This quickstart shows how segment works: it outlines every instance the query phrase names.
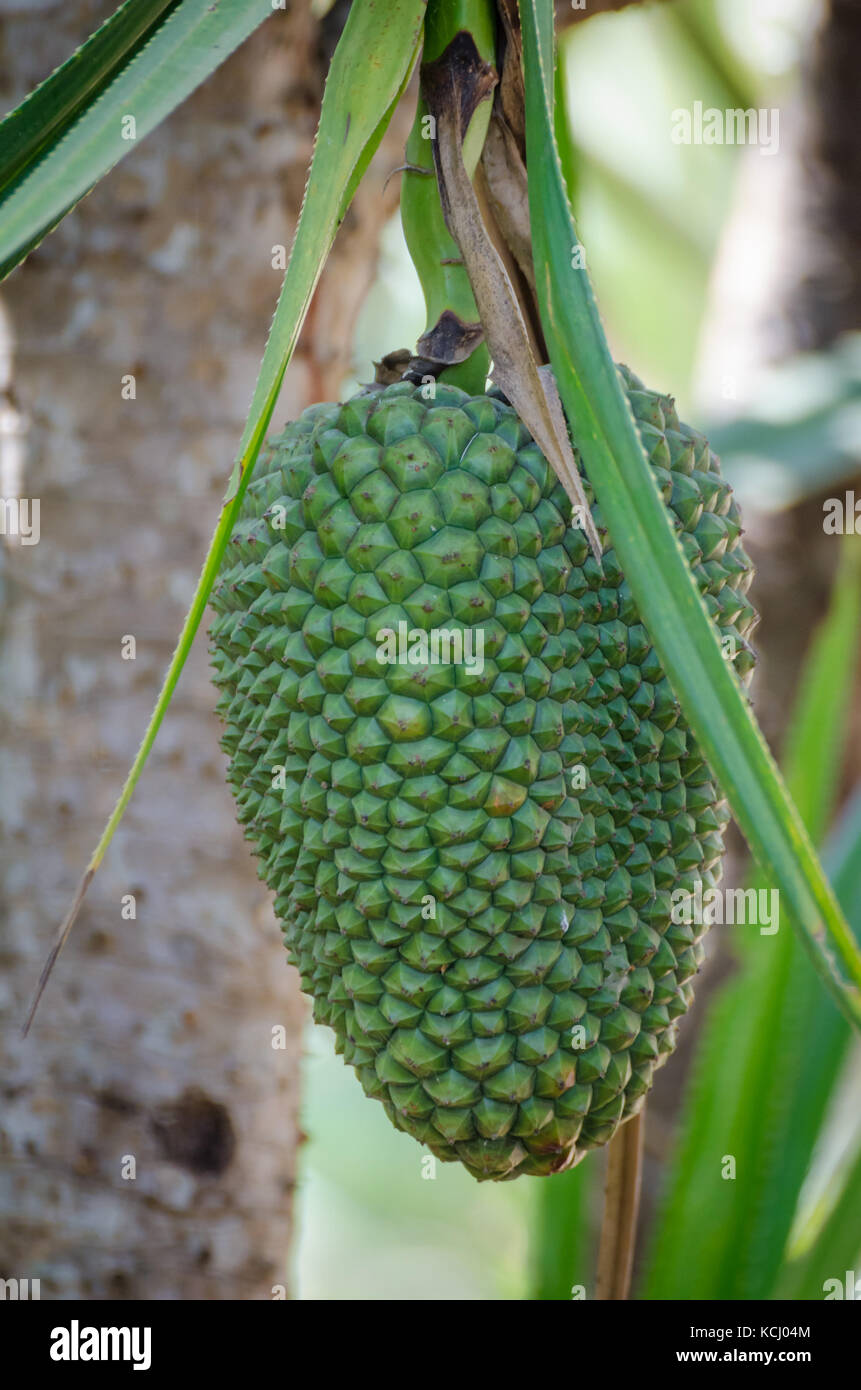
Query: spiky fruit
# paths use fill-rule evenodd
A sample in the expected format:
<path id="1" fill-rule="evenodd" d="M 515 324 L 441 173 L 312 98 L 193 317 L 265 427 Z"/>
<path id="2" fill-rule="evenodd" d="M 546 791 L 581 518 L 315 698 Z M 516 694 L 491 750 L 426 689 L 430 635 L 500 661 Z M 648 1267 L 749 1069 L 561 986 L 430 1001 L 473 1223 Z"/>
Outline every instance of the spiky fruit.
<path id="1" fill-rule="evenodd" d="M 309 409 L 275 441 L 250 487 L 214 598 L 214 662 L 238 816 L 251 840 L 317 1020 L 334 1028 L 338 1048 L 392 1120 L 442 1159 L 458 1159 L 479 1179 L 553 1173 L 570 1166 L 641 1106 L 655 1070 L 674 1047 L 677 1020 L 690 1005 L 703 927 L 673 921 L 672 892 L 718 881 L 727 813 L 638 615 L 612 546 L 595 562 L 561 484 L 509 404 L 440 385 L 433 400 L 407 382 Z M 704 438 L 679 423 L 673 403 L 620 369 L 654 473 L 711 614 L 743 679 L 753 662 L 746 639 L 755 617 L 745 595 L 751 576 L 735 504 Z M 440 630 L 461 634 L 471 662 L 452 663 Z"/>

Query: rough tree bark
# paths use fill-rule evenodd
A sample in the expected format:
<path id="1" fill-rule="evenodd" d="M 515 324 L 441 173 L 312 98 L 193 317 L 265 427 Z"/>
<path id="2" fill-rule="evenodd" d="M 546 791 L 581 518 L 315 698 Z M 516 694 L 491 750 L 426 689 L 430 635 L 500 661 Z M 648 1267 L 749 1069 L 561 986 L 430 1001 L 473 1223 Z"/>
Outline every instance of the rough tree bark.
<path id="1" fill-rule="evenodd" d="M 42 1298 L 268 1298 L 285 1282 L 296 1165 L 301 1003 L 269 906 L 231 812 L 203 640 L 198 641 L 150 763 L 26 1042 L 18 1032 L 45 951 L 134 753 L 188 604 L 236 448 L 279 286 L 272 247 L 290 244 L 306 176 L 326 64 L 345 8 L 338 5 L 321 27 L 304 3 L 274 17 L 78 208 L 9 281 L 3 292 L 15 334 L 15 390 L 28 425 L 22 495 L 41 501 L 41 541 L 6 546 L 1 641 L 0 837 L 2 841 L 3 1105 L 0 1121 L 0 1278 L 40 1279 Z M 354 317 L 373 275 L 378 236 L 397 199 L 397 179 L 383 192 L 383 178 L 403 157 L 406 112 L 390 133 L 345 224 L 282 395 L 275 423 L 335 393 L 348 369 Z M 2 104 L 8 110 L 114 8 L 113 2 L 1 0 Z"/>

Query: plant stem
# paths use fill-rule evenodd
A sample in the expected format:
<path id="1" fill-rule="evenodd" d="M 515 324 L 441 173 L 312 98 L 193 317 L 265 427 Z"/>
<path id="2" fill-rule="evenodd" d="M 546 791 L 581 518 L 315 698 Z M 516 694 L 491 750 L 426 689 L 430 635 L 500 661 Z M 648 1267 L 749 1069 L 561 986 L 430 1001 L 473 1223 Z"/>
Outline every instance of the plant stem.
<path id="1" fill-rule="evenodd" d="M 421 284 L 427 311 L 427 333 L 431 332 L 445 313 L 453 314 L 463 325 L 478 322 L 478 311 L 457 244 L 445 224 L 434 167 L 429 130 L 429 114 L 425 103 L 420 97 L 413 127 L 407 145 L 401 197 L 401 217 L 407 245 Z M 495 45 L 494 9 L 489 0 L 429 0 L 425 23 L 424 63 L 436 59 L 460 31 L 470 32 L 484 60 L 493 62 Z M 482 342 L 464 361 L 448 366 L 440 375 L 440 380 L 458 386 L 474 394 L 484 393 L 490 359 L 487 348 Z M 490 116 L 490 102 L 476 116 L 470 131 L 469 172 L 472 176 L 482 148 Z"/>
<path id="2" fill-rule="evenodd" d="M 605 1187 L 605 1204 L 598 1258 L 596 1298 L 600 1300 L 627 1300 L 629 1294 L 640 1196 L 644 1110 L 642 1110 L 618 1129 L 609 1145 Z"/>

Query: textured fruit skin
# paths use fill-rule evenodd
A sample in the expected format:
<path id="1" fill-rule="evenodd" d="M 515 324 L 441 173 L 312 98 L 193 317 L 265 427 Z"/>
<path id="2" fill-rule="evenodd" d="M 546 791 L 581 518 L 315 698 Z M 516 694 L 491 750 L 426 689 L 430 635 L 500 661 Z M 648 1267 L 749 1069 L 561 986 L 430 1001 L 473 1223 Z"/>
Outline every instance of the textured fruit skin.
<path id="1" fill-rule="evenodd" d="M 655 1071 L 674 1046 L 677 1020 L 689 1007 L 704 927 L 671 922 L 671 892 L 718 882 L 727 813 L 648 639 L 611 547 L 596 564 L 561 485 L 509 404 L 439 385 L 433 401 L 403 381 L 337 405 L 312 406 L 274 442 L 250 487 L 214 596 L 213 657 L 238 815 L 273 892 L 288 951 L 314 1001 L 314 1018 L 334 1028 L 337 1047 L 393 1121 L 442 1159 L 459 1159 L 478 1179 L 554 1173 L 571 1166 L 641 1106 Z M 734 645 L 736 670 L 744 681 L 754 659 L 746 638 L 756 617 L 745 596 L 753 571 L 741 545 L 737 507 L 704 438 L 679 423 L 671 398 L 651 394 L 620 368 L 656 478 L 714 622 Z M 463 665 L 379 664 L 376 636 L 401 621 L 411 629 L 483 629 L 484 673 Z M 592 511 L 606 545 L 600 507 Z"/>

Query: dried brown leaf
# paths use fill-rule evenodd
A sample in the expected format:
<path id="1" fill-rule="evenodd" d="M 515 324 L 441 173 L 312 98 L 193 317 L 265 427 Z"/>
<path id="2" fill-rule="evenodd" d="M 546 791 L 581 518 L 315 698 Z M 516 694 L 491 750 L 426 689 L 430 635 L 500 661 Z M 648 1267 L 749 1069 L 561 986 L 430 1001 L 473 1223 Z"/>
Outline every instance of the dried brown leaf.
<path id="1" fill-rule="evenodd" d="M 482 156 L 482 162 L 491 209 L 507 244 L 531 290 L 535 294 L 536 286 L 531 244 L 526 170 L 517 147 L 517 142 L 503 119 L 495 112 L 489 127 Z"/>
<path id="2" fill-rule="evenodd" d="M 573 504 L 582 510 L 583 525 L 595 557 L 600 559 L 601 543 L 591 515 L 573 453 L 555 380 L 550 369 L 540 371 L 531 347 L 526 323 L 510 278 L 482 220 L 478 200 L 462 158 L 463 137 L 474 111 L 493 89 L 497 75 L 479 56 L 471 36 L 463 31 L 437 60 L 422 69 L 422 88 L 427 105 L 437 124 L 433 149 L 443 211 L 450 231 L 461 251 L 493 360 L 493 379 L 509 399 L 562 482 Z"/>

